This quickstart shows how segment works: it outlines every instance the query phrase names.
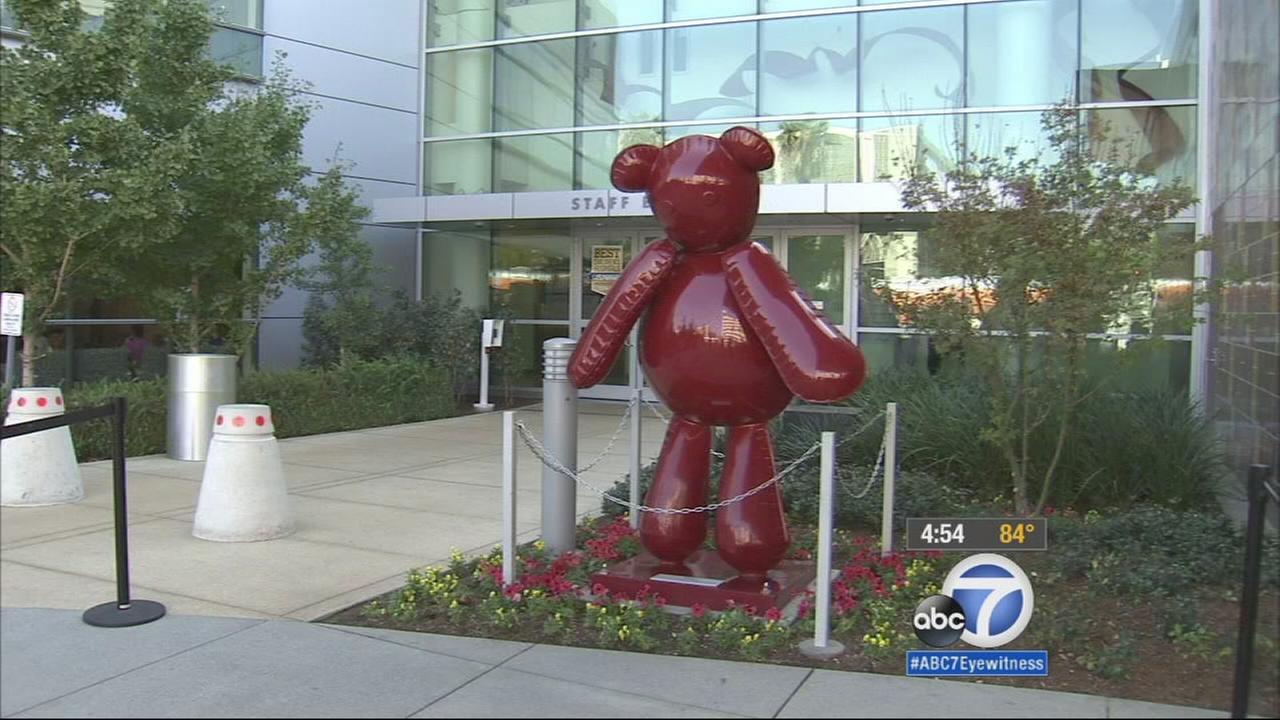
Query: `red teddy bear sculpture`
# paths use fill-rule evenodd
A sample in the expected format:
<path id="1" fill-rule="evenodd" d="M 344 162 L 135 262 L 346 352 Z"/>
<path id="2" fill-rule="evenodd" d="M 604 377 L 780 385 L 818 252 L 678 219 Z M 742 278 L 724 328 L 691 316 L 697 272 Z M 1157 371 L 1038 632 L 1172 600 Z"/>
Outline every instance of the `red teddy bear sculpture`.
<path id="1" fill-rule="evenodd" d="M 663 509 L 706 505 L 713 426 L 729 426 L 720 498 L 732 498 L 769 480 L 776 471 L 768 424 L 796 395 L 813 402 L 832 402 L 854 393 L 866 375 L 861 351 L 813 307 L 766 248 L 750 241 L 758 209 L 760 186 L 758 172 L 773 166 L 774 152 L 765 137 L 750 129 L 734 126 L 718 138 L 702 135 L 684 137 L 662 148 L 649 145 L 629 146 L 613 160 L 612 185 L 625 192 L 645 191 L 668 237 L 650 244 L 624 270 L 587 327 L 570 362 L 569 377 L 579 389 L 599 383 L 614 363 L 634 323 L 648 310 L 642 330 L 641 361 L 654 392 L 674 413 L 645 504 Z M 785 556 L 790 540 L 777 484 L 717 512 L 716 543 L 722 558 L 740 573 L 734 586 L 764 588 L 768 572 Z M 640 529 L 642 545 L 675 574 L 687 570 L 683 563 L 701 546 L 706 534 L 706 513 L 663 514 L 644 512 Z"/>

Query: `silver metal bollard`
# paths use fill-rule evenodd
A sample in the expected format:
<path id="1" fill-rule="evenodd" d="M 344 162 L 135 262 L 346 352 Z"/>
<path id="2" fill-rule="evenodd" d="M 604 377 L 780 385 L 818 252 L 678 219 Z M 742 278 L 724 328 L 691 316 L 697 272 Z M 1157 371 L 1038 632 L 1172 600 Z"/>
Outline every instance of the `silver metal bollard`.
<path id="1" fill-rule="evenodd" d="M 821 449 L 819 515 L 815 619 L 815 637 L 802 642 L 799 648 L 800 652 L 808 657 L 831 658 L 844 653 L 844 644 L 829 638 L 832 573 L 831 574 L 834 506 L 834 432 L 823 432 L 821 438 Z"/>
<path id="2" fill-rule="evenodd" d="M 892 552 L 893 536 L 893 518 L 896 469 L 897 403 L 891 402 L 886 405 L 885 417 L 884 454 L 884 477 L 882 507 L 882 523 L 881 556 L 887 556 Z"/>
<path id="3" fill-rule="evenodd" d="M 577 402 L 577 390 L 568 379 L 567 372 L 569 360 L 576 346 L 576 341 L 568 338 L 552 338 L 544 341 L 543 420 L 543 444 L 550 455 L 558 460 L 568 469 L 576 472 L 578 427 Z M 543 464 L 542 474 L 542 537 L 551 553 L 558 554 L 573 550 L 576 544 L 576 489 L 574 480 Z"/>

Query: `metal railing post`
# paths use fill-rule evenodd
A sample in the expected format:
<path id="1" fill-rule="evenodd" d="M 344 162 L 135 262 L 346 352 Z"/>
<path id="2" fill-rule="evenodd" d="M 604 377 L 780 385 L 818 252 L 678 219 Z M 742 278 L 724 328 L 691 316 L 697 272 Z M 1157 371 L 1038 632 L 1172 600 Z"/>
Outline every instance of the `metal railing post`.
<path id="1" fill-rule="evenodd" d="M 516 481 L 517 459 L 515 441 L 515 411 L 504 411 L 503 418 L 503 574 L 503 585 L 509 585 L 517 581 L 515 558 L 516 554 Z"/>
<path id="2" fill-rule="evenodd" d="M 884 444 L 884 476 L 882 513 L 881 555 L 886 556 L 892 552 L 893 538 L 893 520 L 896 471 L 897 403 L 891 402 L 886 405 Z"/>
<path id="3" fill-rule="evenodd" d="M 576 341 L 568 338 L 552 338 L 544 341 L 543 416 L 543 444 L 550 455 L 558 460 L 566 469 L 576 472 L 578 431 L 577 390 L 568 379 L 567 373 L 569 360 L 576 346 Z M 544 464 L 542 471 L 542 537 L 551 553 L 558 554 L 573 550 L 576 545 L 576 486 L 573 479 Z"/>
<path id="4" fill-rule="evenodd" d="M 830 639 L 830 613 L 832 574 L 831 575 L 834 502 L 834 432 L 823 432 L 821 437 L 820 493 L 819 502 L 816 595 L 814 639 L 802 642 L 800 651 L 807 656 L 828 658 L 841 654 L 844 650 L 844 644 Z"/>
<path id="5" fill-rule="evenodd" d="M 1244 574 L 1237 639 L 1231 716 L 1235 718 L 1247 718 L 1253 662 L 1253 648 L 1256 626 L 1261 577 L 1261 560 L 1266 508 L 1269 495 L 1265 483 L 1271 469 L 1267 465 L 1255 464 L 1250 467 L 1247 480 L 1248 515 L 1245 538 Z"/>
<path id="6" fill-rule="evenodd" d="M 642 501 L 640 497 L 640 479 L 642 460 L 642 431 L 641 427 L 642 419 L 642 390 L 637 386 L 632 392 L 632 404 L 630 410 L 630 442 L 631 446 L 630 459 L 629 498 L 632 504 L 630 508 L 630 524 L 632 528 L 639 528 L 640 514 L 639 507 Z"/>

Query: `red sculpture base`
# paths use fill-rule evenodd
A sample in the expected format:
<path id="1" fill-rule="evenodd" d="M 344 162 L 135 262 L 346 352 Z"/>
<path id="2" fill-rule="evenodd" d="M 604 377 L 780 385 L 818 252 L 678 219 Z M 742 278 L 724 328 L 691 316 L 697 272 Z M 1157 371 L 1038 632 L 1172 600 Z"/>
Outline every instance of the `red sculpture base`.
<path id="1" fill-rule="evenodd" d="M 633 597 L 645 589 L 666 599 L 670 605 L 689 607 L 697 602 L 713 610 L 727 610 L 730 605 L 753 606 L 759 614 L 776 607 L 781 610 L 794 597 L 805 592 L 817 573 L 813 561 L 785 560 L 768 573 L 768 583 L 743 578 L 713 550 L 699 550 L 692 555 L 684 568 L 674 568 L 645 553 L 615 564 L 592 576 L 592 585 L 601 584 L 611 593 L 621 593 Z"/>

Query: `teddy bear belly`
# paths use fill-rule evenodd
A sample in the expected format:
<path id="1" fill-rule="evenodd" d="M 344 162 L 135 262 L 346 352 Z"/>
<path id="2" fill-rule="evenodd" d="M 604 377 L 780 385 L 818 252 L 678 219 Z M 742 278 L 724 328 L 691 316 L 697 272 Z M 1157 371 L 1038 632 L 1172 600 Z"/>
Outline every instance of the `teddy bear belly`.
<path id="1" fill-rule="evenodd" d="M 793 399 L 760 341 L 741 315 L 731 295 L 723 273 L 690 274 L 677 271 L 651 306 L 644 322 L 641 361 L 653 390 L 675 413 L 707 425 L 735 425 L 764 422 L 779 414 Z"/>

